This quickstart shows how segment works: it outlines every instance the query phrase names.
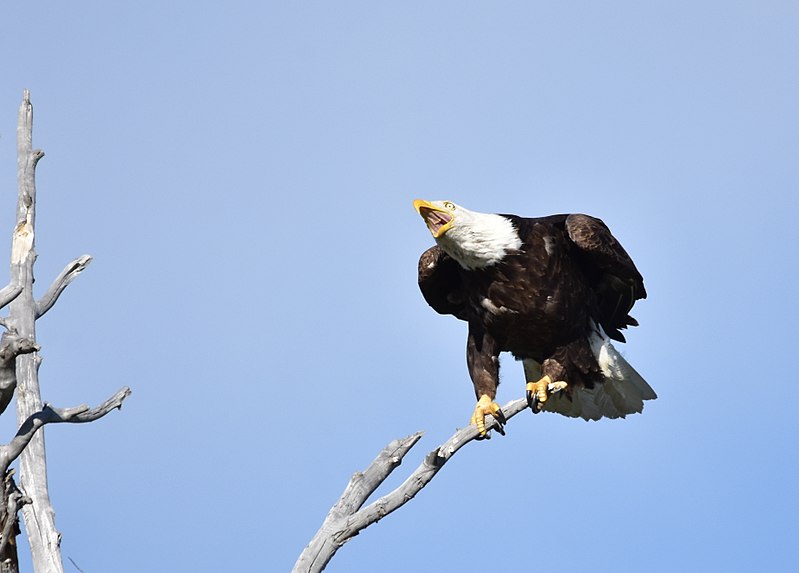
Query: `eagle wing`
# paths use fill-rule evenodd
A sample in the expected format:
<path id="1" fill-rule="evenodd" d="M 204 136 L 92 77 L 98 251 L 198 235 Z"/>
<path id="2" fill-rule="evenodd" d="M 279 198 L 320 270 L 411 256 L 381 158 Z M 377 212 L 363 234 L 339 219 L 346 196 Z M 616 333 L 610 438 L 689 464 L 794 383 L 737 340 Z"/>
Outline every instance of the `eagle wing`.
<path id="1" fill-rule="evenodd" d="M 630 257 L 602 220 L 582 214 L 571 214 L 566 218 L 565 227 L 569 238 L 578 249 L 577 253 L 597 294 L 599 321 L 608 336 L 622 342 L 626 341 L 620 331 L 628 326 L 637 326 L 637 321 L 628 314 L 636 301 L 646 297 L 643 279 Z"/>
<path id="2" fill-rule="evenodd" d="M 427 303 L 440 314 L 451 314 L 462 320 L 466 320 L 466 296 L 463 284 L 463 280 L 458 263 L 436 245 L 427 250 L 421 255 L 418 266 L 418 281 L 419 287 Z"/>

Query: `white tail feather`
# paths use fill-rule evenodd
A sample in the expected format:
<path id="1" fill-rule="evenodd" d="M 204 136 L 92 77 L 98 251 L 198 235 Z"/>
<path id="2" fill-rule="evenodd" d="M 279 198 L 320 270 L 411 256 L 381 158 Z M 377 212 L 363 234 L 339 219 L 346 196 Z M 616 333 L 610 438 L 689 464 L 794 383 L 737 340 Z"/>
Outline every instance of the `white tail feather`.
<path id="1" fill-rule="evenodd" d="M 641 376 L 621 355 L 614 347 L 601 328 L 597 325 L 597 329 L 590 339 L 591 347 L 602 372 L 604 381 L 593 388 L 575 388 L 571 393 L 571 399 L 563 392 L 552 394 L 544 405 L 544 410 L 558 413 L 570 417 L 581 417 L 586 420 L 598 420 L 602 418 L 624 418 L 627 414 L 640 413 L 643 409 L 643 401 L 657 398 L 656 393 Z M 531 360 L 525 360 L 524 364 L 527 380 L 537 380 L 536 373 L 540 376 L 540 364 Z"/>

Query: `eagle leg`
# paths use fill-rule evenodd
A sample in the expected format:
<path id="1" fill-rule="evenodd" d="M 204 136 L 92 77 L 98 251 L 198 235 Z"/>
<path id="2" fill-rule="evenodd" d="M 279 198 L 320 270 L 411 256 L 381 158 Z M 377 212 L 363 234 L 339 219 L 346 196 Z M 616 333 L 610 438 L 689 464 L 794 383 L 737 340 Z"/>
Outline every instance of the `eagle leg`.
<path id="1" fill-rule="evenodd" d="M 485 416 L 490 414 L 496 421 L 496 429 L 501 435 L 505 435 L 504 426 L 506 422 L 506 418 L 499 405 L 491 399 L 489 395 L 483 394 L 478 401 L 469 423 L 476 426 L 480 434 L 479 439 L 491 438 L 486 429 Z"/>
<path id="2" fill-rule="evenodd" d="M 526 386 L 526 395 L 528 406 L 532 409 L 533 413 L 539 413 L 544 407 L 544 403 L 548 400 L 549 394 L 558 392 L 566 388 L 569 385 L 563 380 L 553 382 L 549 375 L 545 375 L 536 382 L 528 382 Z"/>

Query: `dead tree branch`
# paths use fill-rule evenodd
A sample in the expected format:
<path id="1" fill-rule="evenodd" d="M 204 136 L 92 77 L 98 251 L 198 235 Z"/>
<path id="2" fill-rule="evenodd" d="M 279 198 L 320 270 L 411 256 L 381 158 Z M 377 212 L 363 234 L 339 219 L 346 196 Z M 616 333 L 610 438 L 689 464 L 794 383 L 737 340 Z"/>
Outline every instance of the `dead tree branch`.
<path id="1" fill-rule="evenodd" d="M 44 315 L 55 303 L 64 290 L 88 265 L 93 258 L 89 255 L 84 255 L 69 263 L 52 284 L 45 294 L 36 304 L 36 317 L 38 318 Z"/>
<path id="2" fill-rule="evenodd" d="M 103 403 L 94 408 L 84 405 L 71 408 L 55 408 L 45 404 L 41 410 L 28 417 L 20 427 L 16 435 L 9 444 L 0 447 L 0 474 L 7 470 L 9 465 L 24 451 L 37 431 L 44 425 L 50 423 L 84 423 L 94 421 L 104 416 L 115 409 L 121 409 L 124 399 L 130 395 L 131 391 L 128 387 L 124 387 Z"/>
<path id="3" fill-rule="evenodd" d="M 362 472 L 354 474 L 344 492 L 328 514 L 319 530 L 300 556 L 291 573 L 320 573 L 340 547 L 367 527 L 399 508 L 412 499 L 429 483 L 448 460 L 462 447 L 479 437 L 476 427 L 468 426 L 458 430 L 444 443 L 429 453 L 422 462 L 400 486 L 362 509 L 366 500 L 401 463 L 403 458 L 422 436 L 422 432 L 392 442 L 382 450 L 368 468 Z M 502 410 L 508 420 L 528 407 L 526 399 L 518 399 L 505 405 Z M 486 428 L 490 430 L 498 425 L 490 416 L 486 421 Z"/>

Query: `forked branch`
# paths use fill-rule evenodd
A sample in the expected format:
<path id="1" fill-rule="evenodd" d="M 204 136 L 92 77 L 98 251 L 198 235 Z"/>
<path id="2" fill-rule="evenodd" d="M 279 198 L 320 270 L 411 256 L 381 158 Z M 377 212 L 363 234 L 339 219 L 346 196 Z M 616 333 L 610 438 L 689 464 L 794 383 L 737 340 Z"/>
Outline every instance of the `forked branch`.
<path id="1" fill-rule="evenodd" d="M 392 442 L 382 450 L 368 468 L 362 472 L 354 474 L 341 497 L 331 509 L 319 530 L 300 556 L 291 573 L 317 573 L 322 571 L 339 548 L 362 530 L 404 505 L 428 484 L 448 460 L 462 447 L 479 437 L 477 429 L 471 425 L 458 430 L 448 440 L 428 454 L 421 463 L 400 486 L 367 506 L 362 507 L 366 500 L 401 463 L 404 457 L 422 436 L 422 432 Z M 502 409 L 507 420 L 527 408 L 527 399 L 518 399 L 508 403 Z M 485 427 L 489 430 L 496 427 L 498 423 L 491 417 L 487 417 Z"/>

